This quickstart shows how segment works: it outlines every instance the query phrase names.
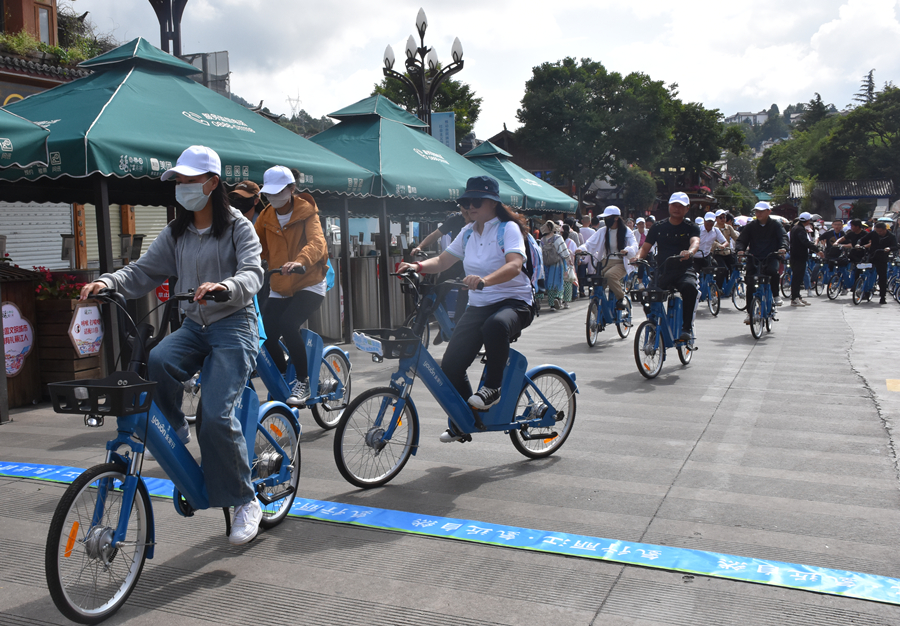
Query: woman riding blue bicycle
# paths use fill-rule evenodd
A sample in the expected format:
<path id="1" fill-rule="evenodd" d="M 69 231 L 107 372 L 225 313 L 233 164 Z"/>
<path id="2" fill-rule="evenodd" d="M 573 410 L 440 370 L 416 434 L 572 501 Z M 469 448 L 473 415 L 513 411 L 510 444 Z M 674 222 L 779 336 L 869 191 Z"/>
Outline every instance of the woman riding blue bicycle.
<path id="1" fill-rule="evenodd" d="M 475 410 L 486 410 L 499 401 L 503 372 L 509 355 L 510 341 L 533 321 L 533 294 L 529 277 L 522 271 L 527 253 L 524 236 L 524 220 L 500 202 L 498 181 L 491 176 L 479 176 L 468 179 L 466 190 L 459 200 L 460 205 L 467 207 L 472 223 L 468 224 L 440 256 L 418 263 L 400 263 L 397 272 L 413 269 L 421 273 L 435 273 L 443 271 L 462 260 L 466 275 L 462 280 L 471 291 L 468 307 L 456 326 L 443 358 L 441 368 L 456 389 Z M 486 370 L 484 387 L 473 394 L 466 372 L 483 345 L 486 353 Z M 442 442 L 458 441 L 459 436 L 449 430 L 440 437 Z"/>
<path id="2" fill-rule="evenodd" d="M 163 173 L 161 180 L 176 179 L 175 197 L 179 205 L 175 219 L 164 229 L 141 258 L 114 273 L 105 274 L 82 289 L 81 300 L 109 287 L 132 299 L 147 293 L 172 276 L 178 276 L 179 291 L 195 290 L 194 300 L 185 307 L 187 318 L 181 328 L 165 338 L 150 355 L 148 366 L 149 379 L 157 382 L 154 400 L 184 443 L 191 438 L 181 405 L 184 382 L 203 369 L 203 417 L 200 441 L 209 506 L 236 508 L 229 541 L 238 546 L 254 539 L 263 514 L 251 483 L 251 473 L 246 444 L 241 425 L 233 412 L 255 363 L 258 347 L 258 328 L 253 297 L 262 285 L 261 246 L 251 223 L 228 204 L 227 190 L 221 179 L 221 162 L 216 152 L 203 146 L 193 146 L 184 151 L 173 168 Z M 231 292 L 226 302 L 206 301 L 207 292 Z"/>

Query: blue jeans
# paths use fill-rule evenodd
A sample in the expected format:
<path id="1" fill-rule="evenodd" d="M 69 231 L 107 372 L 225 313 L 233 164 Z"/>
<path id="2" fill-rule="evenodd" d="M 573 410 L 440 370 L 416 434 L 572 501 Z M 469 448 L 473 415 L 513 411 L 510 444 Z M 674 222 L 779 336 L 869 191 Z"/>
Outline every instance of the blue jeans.
<path id="1" fill-rule="evenodd" d="M 180 329 L 168 336 L 151 352 L 148 365 L 150 379 L 156 381 L 155 402 L 173 428 L 178 429 L 186 423 L 181 407 L 184 381 L 189 379 L 198 371 L 202 371 L 202 437 L 199 437 L 206 488 L 211 507 L 237 506 L 251 501 L 255 496 L 251 483 L 247 447 L 240 422 L 235 415 L 234 408 L 254 367 L 259 344 L 257 321 L 252 307 L 247 307 L 208 326 L 202 326 L 188 318 Z"/>

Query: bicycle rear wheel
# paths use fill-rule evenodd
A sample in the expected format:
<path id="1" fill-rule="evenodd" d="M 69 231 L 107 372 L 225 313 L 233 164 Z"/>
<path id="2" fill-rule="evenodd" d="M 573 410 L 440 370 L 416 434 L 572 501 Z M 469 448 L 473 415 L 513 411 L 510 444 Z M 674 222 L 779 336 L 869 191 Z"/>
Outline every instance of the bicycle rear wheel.
<path id="1" fill-rule="evenodd" d="M 333 391 L 337 387 L 334 375 L 340 376 L 340 381 L 343 386 L 343 397 L 335 400 L 311 405 L 311 412 L 313 417 L 319 426 L 327 430 L 335 428 L 350 400 L 351 386 L 351 368 L 350 363 L 344 353 L 339 350 L 332 350 L 323 356 L 323 362 L 320 367 L 318 396 Z M 328 364 L 335 371 L 333 375 Z"/>
<path id="2" fill-rule="evenodd" d="M 596 344 L 600 330 L 599 329 L 600 324 L 598 300 L 592 297 L 587 311 L 586 324 L 586 337 L 588 346 L 592 347 Z"/>
<path id="3" fill-rule="evenodd" d="M 689 364 L 692 358 L 693 353 L 693 349 L 687 343 L 681 342 L 677 344 L 677 350 L 679 358 L 682 364 L 687 365 Z"/>
<path id="4" fill-rule="evenodd" d="M 618 334 L 622 339 L 627 338 L 630 333 L 633 324 L 632 307 L 631 301 L 628 295 L 626 295 L 622 298 L 626 309 L 617 312 L 618 317 L 616 324 Z"/>
<path id="5" fill-rule="evenodd" d="M 756 339 L 758 339 L 763 335 L 764 319 L 762 313 L 762 305 L 759 296 L 753 296 L 748 307 L 748 311 L 750 318 L 750 327 L 752 336 Z"/>
<path id="6" fill-rule="evenodd" d="M 549 456 L 562 446 L 571 432 L 574 423 L 576 410 L 575 387 L 570 379 L 554 369 L 547 368 L 539 371 L 532 377 L 532 381 L 557 412 L 555 425 L 551 427 L 524 430 L 520 429 L 510 430 L 509 435 L 512 443 L 519 452 L 530 458 L 541 458 Z M 517 417 L 534 415 L 534 411 L 543 407 L 543 401 L 527 381 L 519 395 L 515 413 Z"/>
<path id="7" fill-rule="evenodd" d="M 834 300 L 838 297 L 840 293 L 841 281 L 841 277 L 840 273 L 836 272 L 831 278 L 828 283 L 826 292 L 829 299 Z"/>
<path id="8" fill-rule="evenodd" d="M 859 305 L 860 303 L 865 297 L 864 286 L 865 281 L 864 276 L 859 276 L 855 284 L 852 296 L 852 300 L 854 305 Z"/>
<path id="9" fill-rule="evenodd" d="M 429 347 L 430 335 L 430 323 L 425 325 L 422 336 L 421 335 L 421 340 L 426 349 Z M 404 322 L 403 326 L 411 328 L 416 316 L 416 311 L 407 316 L 406 320 Z"/>
<path id="10" fill-rule="evenodd" d="M 83 473 L 67 488 L 53 515 L 45 549 L 45 574 L 51 597 L 59 611 L 72 621 L 89 624 L 98 623 L 115 613 L 126 601 L 137 583 L 146 559 L 146 549 L 150 532 L 150 497 L 142 480 L 138 482 L 138 489 L 130 510 L 124 510 L 122 484 L 125 479 L 126 466 L 116 463 L 108 463 L 91 467 Z M 120 519 L 124 514 L 128 519 L 125 541 L 117 547 L 112 547 L 111 542 Z"/>
<path id="11" fill-rule="evenodd" d="M 791 289 L 790 285 L 792 278 L 792 270 L 787 267 L 781 277 L 780 286 L 780 290 L 783 297 L 786 298 L 790 297 Z M 777 293 L 773 295 L 777 296 Z"/>
<path id="12" fill-rule="evenodd" d="M 288 478 L 282 483 L 258 488 L 258 496 L 273 500 L 267 504 L 260 499 L 263 516 L 260 522 L 260 526 L 267 529 L 276 526 L 287 516 L 295 498 L 300 474 L 300 452 L 298 443 L 299 433 L 289 411 L 281 406 L 273 406 L 260 418 L 255 440 L 255 453 L 251 468 L 251 478 L 255 480 L 264 479 L 279 472 L 282 467 L 288 466 Z M 269 433 L 284 452 L 291 456 L 285 458 L 260 431 L 261 429 Z"/>
<path id="13" fill-rule="evenodd" d="M 742 311 L 746 309 L 747 303 L 746 286 L 743 280 L 739 280 L 735 284 L 732 290 L 732 302 L 736 309 Z"/>
<path id="14" fill-rule="evenodd" d="M 414 443 L 418 438 L 418 419 L 410 402 L 406 403 L 390 440 L 384 439 L 385 431 L 390 427 L 395 407 L 400 399 L 397 390 L 388 387 L 367 390 L 355 398 L 347 408 L 336 429 L 333 447 L 335 462 L 342 476 L 353 485 L 366 489 L 383 485 L 390 481 L 403 469 L 411 454 Z"/>
<path id="15" fill-rule="evenodd" d="M 658 337 L 658 327 L 654 322 L 647 320 L 639 326 L 635 336 L 634 351 L 635 361 L 639 372 L 645 377 L 649 379 L 655 378 L 661 370 L 665 355 L 665 345 L 661 337 Z"/>

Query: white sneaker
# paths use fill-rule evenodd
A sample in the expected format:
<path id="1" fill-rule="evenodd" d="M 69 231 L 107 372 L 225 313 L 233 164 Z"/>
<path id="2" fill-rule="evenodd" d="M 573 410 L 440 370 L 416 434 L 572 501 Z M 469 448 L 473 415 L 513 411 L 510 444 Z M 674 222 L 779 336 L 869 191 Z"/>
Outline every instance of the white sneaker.
<path id="1" fill-rule="evenodd" d="M 254 539 L 257 535 L 260 522 L 263 516 L 262 510 L 258 501 L 255 497 L 250 502 L 236 507 L 229 541 L 233 545 L 242 545 L 247 543 Z"/>
<path id="2" fill-rule="evenodd" d="M 774 300 L 774 306 L 781 306 L 785 303 L 784 302 L 781 298 L 777 297 L 775 297 Z"/>
<path id="3" fill-rule="evenodd" d="M 800 297 L 799 302 L 804 306 L 811 306 L 811 303 L 801 298 Z"/>
<path id="4" fill-rule="evenodd" d="M 448 429 L 440 435 L 440 442 L 443 443 L 458 442 L 463 440 L 462 436 L 455 435 L 451 433 L 450 429 Z"/>
<path id="5" fill-rule="evenodd" d="M 792 299 L 790 305 L 790 306 L 795 307 L 800 307 L 804 306 L 803 302 L 801 300 L 797 299 Z"/>
<path id="6" fill-rule="evenodd" d="M 748 325 L 752 324 L 751 323 L 750 315 L 748 313 L 745 317 L 744 322 L 744 324 Z"/>

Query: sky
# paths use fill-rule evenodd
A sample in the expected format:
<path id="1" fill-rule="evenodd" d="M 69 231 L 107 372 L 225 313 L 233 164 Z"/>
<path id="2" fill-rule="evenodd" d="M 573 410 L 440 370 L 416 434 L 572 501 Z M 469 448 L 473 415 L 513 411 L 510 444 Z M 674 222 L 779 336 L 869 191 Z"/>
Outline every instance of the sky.
<path id="1" fill-rule="evenodd" d="M 299 107 L 318 118 L 369 96 L 375 83 L 381 81 L 385 46 L 392 45 L 396 57 L 402 60 L 408 35 L 415 35 L 415 16 L 422 7 L 429 21 L 424 43 L 435 48 L 441 61 L 448 61 L 455 36 L 463 45 L 465 68 L 453 77 L 468 84 L 483 101 L 475 132 L 480 139 L 520 126 L 515 115 L 534 67 L 569 57 L 599 60 L 609 70 L 621 73 L 642 72 L 654 80 L 677 84 L 680 100 L 718 109 L 727 117 L 739 111 L 752 112 L 811 100 L 816 92 L 840 110 L 851 104 L 864 76 L 874 68 L 877 88 L 890 81 L 900 85 L 900 56 L 895 52 L 900 38 L 900 0 L 761 0 L 746 2 L 711 0 L 557 0 L 458 0 L 447 2 L 392 0 L 383 4 L 364 0 L 306 2 L 299 0 L 188 0 L 182 24 L 183 53 L 229 51 L 232 91 L 256 105 L 262 99 L 272 112 L 290 114 L 289 98 L 300 98 Z M 97 33 L 109 33 L 123 43 L 141 35 L 157 47 L 161 44 L 157 17 L 147 0 L 59 0 L 80 14 L 87 10 Z"/>

